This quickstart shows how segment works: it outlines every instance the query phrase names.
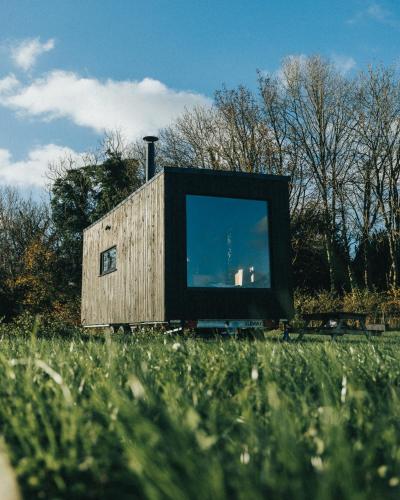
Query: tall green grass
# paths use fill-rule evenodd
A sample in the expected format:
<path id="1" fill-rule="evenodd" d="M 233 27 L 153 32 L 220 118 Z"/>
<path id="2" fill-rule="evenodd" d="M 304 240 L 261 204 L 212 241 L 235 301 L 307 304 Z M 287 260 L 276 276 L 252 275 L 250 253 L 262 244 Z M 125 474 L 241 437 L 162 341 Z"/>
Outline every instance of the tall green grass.
<path id="1" fill-rule="evenodd" d="M 22 492 L 26 498 L 99 498 L 203 499 L 236 498 L 357 499 L 398 498 L 400 494 L 400 337 L 388 337 L 368 341 L 363 338 L 333 342 L 326 340 L 307 340 L 301 343 L 282 343 L 275 339 L 268 341 L 202 341 L 141 335 L 137 337 L 93 337 L 71 334 L 68 338 L 23 334 L 3 327 L 0 345 L 0 431 Z"/>

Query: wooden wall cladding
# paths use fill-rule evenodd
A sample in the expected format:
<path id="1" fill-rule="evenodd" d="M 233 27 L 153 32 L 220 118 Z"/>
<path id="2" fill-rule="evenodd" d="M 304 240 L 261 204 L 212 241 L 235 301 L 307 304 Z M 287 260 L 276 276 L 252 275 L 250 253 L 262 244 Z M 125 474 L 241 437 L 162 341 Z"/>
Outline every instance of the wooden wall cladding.
<path id="1" fill-rule="evenodd" d="M 83 325 L 91 325 L 165 321 L 164 292 L 164 178 L 162 174 L 156 176 L 147 184 L 131 195 L 114 209 L 84 232 L 82 291 L 82 311 L 81 316 Z M 100 253 L 115 245 L 117 249 L 117 267 L 116 271 L 100 276 Z"/>

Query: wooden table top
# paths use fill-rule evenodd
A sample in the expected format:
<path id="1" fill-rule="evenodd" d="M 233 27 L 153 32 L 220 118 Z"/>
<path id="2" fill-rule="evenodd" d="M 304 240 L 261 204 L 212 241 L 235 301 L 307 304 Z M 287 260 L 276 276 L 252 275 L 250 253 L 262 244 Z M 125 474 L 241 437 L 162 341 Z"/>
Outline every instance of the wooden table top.
<path id="1" fill-rule="evenodd" d="M 326 321 L 331 320 L 338 320 L 342 319 L 355 320 L 365 320 L 367 316 L 367 313 L 352 312 L 334 311 L 329 312 L 317 313 L 302 314 L 303 319 L 307 321 L 316 320 Z"/>

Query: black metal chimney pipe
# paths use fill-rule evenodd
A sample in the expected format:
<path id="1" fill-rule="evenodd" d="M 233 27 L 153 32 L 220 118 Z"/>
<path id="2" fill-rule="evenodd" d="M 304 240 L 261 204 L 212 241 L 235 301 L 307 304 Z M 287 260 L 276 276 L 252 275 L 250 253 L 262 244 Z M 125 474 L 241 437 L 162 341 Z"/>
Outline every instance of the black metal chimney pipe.
<path id="1" fill-rule="evenodd" d="M 154 176 L 155 172 L 155 148 L 154 143 L 158 141 L 158 137 L 154 136 L 146 136 L 142 139 L 147 143 L 146 156 L 146 183 Z"/>

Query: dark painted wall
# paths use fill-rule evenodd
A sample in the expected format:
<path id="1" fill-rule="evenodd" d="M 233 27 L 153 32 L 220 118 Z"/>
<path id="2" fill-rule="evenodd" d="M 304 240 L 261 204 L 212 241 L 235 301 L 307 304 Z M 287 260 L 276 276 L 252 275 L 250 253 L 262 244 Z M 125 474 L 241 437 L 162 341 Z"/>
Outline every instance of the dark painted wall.
<path id="1" fill-rule="evenodd" d="M 288 185 L 289 178 L 285 177 L 198 169 L 168 168 L 164 170 L 165 182 L 165 266 L 166 270 L 165 283 L 165 297 L 166 319 L 249 319 L 270 319 L 291 318 L 293 314 L 293 297 L 291 281 L 291 269 Z M 269 222 L 269 233 L 271 272 L 271 289 L 235 288 L 187 288 L 186 241 L 186 194 L 209 196 L 215 196 L 262 200 L 268 200 Z"/>

